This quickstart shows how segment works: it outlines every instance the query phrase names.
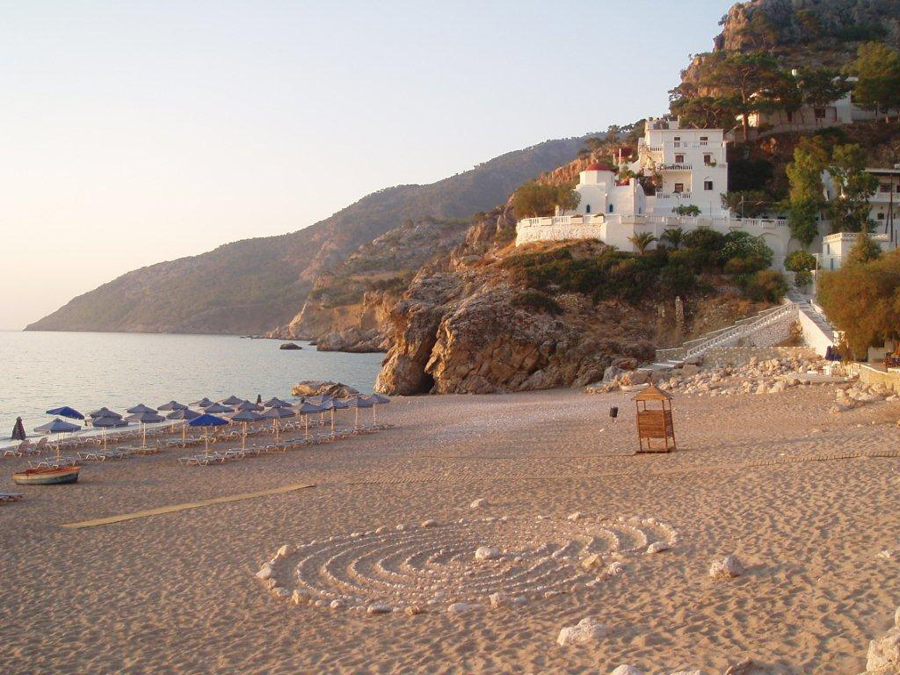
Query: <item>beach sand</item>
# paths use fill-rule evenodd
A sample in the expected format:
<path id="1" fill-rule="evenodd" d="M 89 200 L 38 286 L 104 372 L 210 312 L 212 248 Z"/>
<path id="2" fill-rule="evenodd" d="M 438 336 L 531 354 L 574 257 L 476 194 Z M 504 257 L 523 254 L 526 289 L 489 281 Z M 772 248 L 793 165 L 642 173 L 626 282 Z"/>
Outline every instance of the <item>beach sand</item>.
<path id="1" fill-rule="evenodd" d="M 880 403 L 832 416 L 833 390 L 802 386 L 779 394 L 708 398 L 677 396 L 674 402 L 678 453 L 635 456 L 634 407 L 626 394 L 588 395 L 570 390 L 478 397 L 445 396 L 397 399 L 379 411 L 393 429 L 325 445 L 212 467 L 181 467 L 176 460 L 181 451 L 85 466 L 77 486 L 16 489 L 9 477 L 25 460 L 0 459 L 1 489 L 25 491 L 25 501 L 0 508 L 0 673 L 106 673 L 609 672 L 624 662 L 653 673 L 692 669 L 714 674 L 749 656 L 760 673 L 856 673 L 864 671 L 867 642 L 888 630 L 900 598 L 899 558 L 878 557 L 882 549 L 899 548 L 900 458 L 838 458 L 877 450 L 898 451 L 900 404 Z M 280 546 L 436 519 L 434 531 L 463 517 L 508 516 L 512 522 L 533 522 L 540 515 L 564 521 L 575 510 L 589 519 L 654 518 L 678 530 L 675 545 L 661 554 L 626 556 L 626 572 L 590 588 L 514 606 L 453 616 L 436 606 L 417 616 L 325 609 L 278 600 L 253 575 Z M 305 482 L 317 487 L 82 529 L 64 529 L 61 524 Z M 589 645 L 560 647 L 555 643 L 559 630 L 590 615 L 610 627 L 607 636 Z M 748 565 L 744 577 L 716 582 L 706 574 L 712 560 L 734 552 Z M 617 424 L 607 417 L 611 404 L 621 408 Z M 469 508 L 480 497 L 490 501 L 484 508 Z"/>

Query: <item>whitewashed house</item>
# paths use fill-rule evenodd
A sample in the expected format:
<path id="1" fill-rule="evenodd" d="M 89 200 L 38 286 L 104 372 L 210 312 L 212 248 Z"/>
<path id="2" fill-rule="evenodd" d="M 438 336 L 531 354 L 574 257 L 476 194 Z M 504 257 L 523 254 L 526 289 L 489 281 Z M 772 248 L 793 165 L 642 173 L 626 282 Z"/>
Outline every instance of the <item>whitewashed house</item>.
<path id="1" fill-rule="evenodd" d="M 821 253 L 819 255 L 819 269 L 826 271 L 831 271 L 839 269 L 856 243 L 857 233 L 840 232 L 823 237 Z M 880 247 L 884 251 L 894 248 L 887 233 L 878 233 L 870 236 Z"/>

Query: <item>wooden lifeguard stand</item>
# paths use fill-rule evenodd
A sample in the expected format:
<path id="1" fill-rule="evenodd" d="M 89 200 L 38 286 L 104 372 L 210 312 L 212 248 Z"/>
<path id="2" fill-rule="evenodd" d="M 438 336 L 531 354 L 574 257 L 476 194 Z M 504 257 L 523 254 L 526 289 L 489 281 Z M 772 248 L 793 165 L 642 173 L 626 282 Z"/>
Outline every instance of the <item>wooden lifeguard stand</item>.
<path id="1" fill-rule="evenodd" d="M 672 416 L 671 395 L 659 389 L 651 382 L 647 388 L 633 397 L 637 410 L 637 426 L 639 441 L 639 448 L 638 453 L 655 452 L 670 452 L 676 450 L 676 446 Z"/>

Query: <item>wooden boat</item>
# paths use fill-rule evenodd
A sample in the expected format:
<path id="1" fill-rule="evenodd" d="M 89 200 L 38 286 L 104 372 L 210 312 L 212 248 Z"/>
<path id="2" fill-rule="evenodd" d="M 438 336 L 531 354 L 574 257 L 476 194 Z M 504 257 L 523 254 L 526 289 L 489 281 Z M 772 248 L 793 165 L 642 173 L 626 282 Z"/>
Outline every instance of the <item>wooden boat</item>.
<path id="1" fill-rule="evenodd" d="M 76 466 L 66 466 L 55 468 L 30 468 L 18 473 L 13 474 L 13 479 L 16 484 L 23 485 L 53 485 L 75 483 L 78 479 L 80 467 Z"/>

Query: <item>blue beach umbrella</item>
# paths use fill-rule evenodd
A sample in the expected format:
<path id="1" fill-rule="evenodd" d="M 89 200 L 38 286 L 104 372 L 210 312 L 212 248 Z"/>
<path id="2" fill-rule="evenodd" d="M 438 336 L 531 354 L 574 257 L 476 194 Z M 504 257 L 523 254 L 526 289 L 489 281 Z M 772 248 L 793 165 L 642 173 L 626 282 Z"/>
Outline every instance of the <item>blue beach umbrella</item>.
<path id="1" fill-rule="evenodd" d="M 126 419 L 130 422 L 140 423 L 142 436 L 142 447 L 146 447 L 146 424 L 163 422 L 166 418 L 154 412 L 140 412 L 132 415 Z"/>
<path id="2" fill-rule="evenodd" d="M 93 411 L 88 415 L 92 420 L 103 417 L 111 418 L 122 419 L 122 415 L 115 412 L 106 407 L 101 407 L 100 409 Z"/>
<path id="3" fill-rule="evenodd" d="M 359 422 L 359 408 L 374 408 L 375 403 L 358 395 L 344 400 L 348 407 L 355 408 L 355 421 L 354 426 L 358 428 Z"/>
<path id="4" fill-rule="evenodd" d="M 174 410 L 165 417 L 171 421 L 182 420 L 182 442 L 184 445 L 186 428 L 185 422 L 198 418 L 201 414 L 186 408 L 180 408 Z"/>
<path id="5" fill-rule="evenodd" d="M 60 451 L 59 442 L 61 433 L 69 433 L 81 430 L 78 425 L 56 418 L 51 422 L 41 426 L 34 428 L 35 432 L 46 434 L 57 434 L 57 444 L 56 448 L 57 460 L 59 459 Z"/>
<path id="6" fill-rule="evenodd" d="M 241 422 L 242 426 L 242 450 L 245 449 L 248 422 L 257 421 L 264 419 L 262 415 L 253 410 L 247 409 L 245 410 L 241 410 L 231 417 L 232 422 Z"/>
<path id="7" fill-rule="evenodd" d="M 218 426 L 227 425 L 229 421 L 208 413 L 199 416 L 187 423 L 193 427 L 204 427 L 205 452 L 208 456 L 209 439 L 208 434 L 208 428 Z"/>
<path id="8" fill-rule="evenodd" d="M 287 407 L 278 406 L 270 408 L 261 414 L 266 418 L 273 419 L 274 428 L 276 436 L 276 444 L 279 440 L 280 426 L 280 419 L 295 416 L 288 403 Z"/>
<path id="9" fill-rule="evenodd" d="M 121 418 L 121 416 L 107 409 L 102 409 L 106 410 L 106 414 L 94 417 L 92 421 L 92 426 L 102 429 L 103 441 L 104 449 L 107 444 L 107 428 L 117 428 L 127 426 L 127 422 Z"/>
<path id="10" fill-rule="evenodd" d="M 46 411 L 46 414 L 51 415 L 65 417 L 71 419 L 84 420 L 84 415 L 78 411 L 68 406 L 61 406 L 63 407 L 54 408 Z"/>
<path id="11" fill-rule="evenodd" d="M 296 412 L 304 417 L 305 429 L 305 437 L 308 437 L 308 431 L 309 427 L 308 422 L 309 415 L 319 413 L 327 408 L 321 407 L 308 402 L 304 402 L 296 407 Z M 333 408 L 332 410 L 332 432 L 333 430 Z"/>

